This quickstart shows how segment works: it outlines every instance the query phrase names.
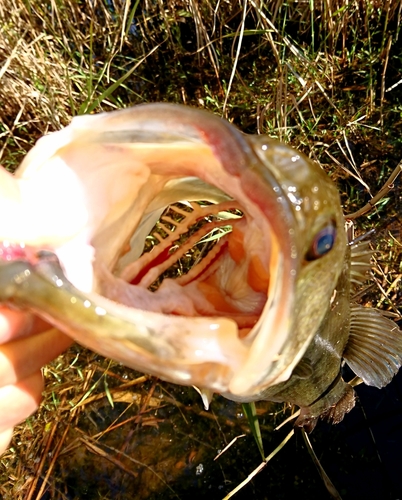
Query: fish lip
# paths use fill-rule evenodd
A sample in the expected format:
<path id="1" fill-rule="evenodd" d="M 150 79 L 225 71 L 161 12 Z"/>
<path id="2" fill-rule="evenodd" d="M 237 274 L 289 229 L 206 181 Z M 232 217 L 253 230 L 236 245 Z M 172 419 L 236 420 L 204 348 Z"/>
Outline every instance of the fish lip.
<path id="1" fill-rule="evenodd" d="M 222 318 L 191 318 L 191 324 L 186 323 L 187 318 L 165 315 L 123 306 L 94 293 L 84 293 L 75 288 L 66 277 L 56 255 L 48 251 L 39 251 L 32 260 L 18 256 L 15 260 L 8 261 L 0 260 L 0 301 L 26 307 L 66 333 L 82 344 L 108 357 L 113 357 L 134 368 L 159 376 L 163 379 L 185 385 L 200 385 L 204 382 L 216 392 L 221 392 L 227 385 L 232 374 L 230 367 L 212 360 L 208 362 L 189 366 L 182 362 L 186 357 L 185 348 L 193 349 L 191 338 L 192 330 L 204 335 L 204 340 L 208 342 L 206 329 L 210 330 L 210 341 L 216 341 L 215 330 L 221 328 L 229 339 L 225 341 L 237 340 L 237 331 L 233 321 Z M 191 340 L 188 345 L 182 341 L 179 346 L 175 342 L 177 332 Z M 245 355 L 244 347 L 238 342 L 240 359 Z M 202 349 L 199 343 L 195 346 Z M 136 318 L 133 322 L 133 314 Z M 103 342 L 99 347 L 99 341 Z"/>

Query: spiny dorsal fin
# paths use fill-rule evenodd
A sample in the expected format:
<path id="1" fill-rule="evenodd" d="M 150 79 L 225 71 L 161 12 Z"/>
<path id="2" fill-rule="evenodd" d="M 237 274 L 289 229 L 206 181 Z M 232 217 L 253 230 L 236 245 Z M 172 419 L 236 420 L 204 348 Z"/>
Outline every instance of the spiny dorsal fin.
<path id="1" fill-rule="evenodd" d="M 369 246 L 370 241 L 364 240 L 366 241 L 360 241 L 356 243 L 352 242 L 350 243 L 351 251 L 351 265 L 350 276 L 351 282 L 354 287 L 359 286 L 365 281 L 367 280 L 367 274 L 371 268 L 371 259 L 374 252 L 373 252 Z"/>
<path id="2" fill-rule="evenodd" d="M 383 315 L 379 310 L 355 305 L 351 307 L 351 313 L 350 336 L 343 356 L 353 372 L 361 378 L 366 385 L 382 388 L 389 383 L 402 364 L 402 333 L 394 322 Z"/>

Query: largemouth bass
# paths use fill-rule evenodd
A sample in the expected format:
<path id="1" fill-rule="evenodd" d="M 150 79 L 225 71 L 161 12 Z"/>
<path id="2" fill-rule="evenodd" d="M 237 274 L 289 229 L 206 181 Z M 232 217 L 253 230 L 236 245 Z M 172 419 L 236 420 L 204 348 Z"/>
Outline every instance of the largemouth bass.
<path id="1" fill-rule="evenodd" d="M 0 170 L 0 296 L 0 301 L 30 309 L 87 347 L 132 367 L 174 383 L 197 386 L 206 402 L 214 391 L 236 401 L 249 402 L 263 399 L 292 403 L 302 408 L 296 424 L 311 430 L 320 416 L 336 424 L 354 405 L 354 389 L 341 378 L 343 359 L 366 384 L 383 388 L 401 366 L 402 336 L 396 325 L 376 310 L 350 304 L 351 268 L 365 252 L 348 245 L 338 191 L 321 168 L 293 149 L 265 136 L 245 136 L 229 123 L 205 111 L 169 104 L 147 104 L 115 112 L 75 118 L 67 128 L 40 139 L 13 176 Z M 216 232 L 217 243 L 186 272 L 166 278 L 167 271 L 182 260 L 189 250 Z M 152 238 L 160 240 L 151 251 L 143 253 L 145 239 L 160 218 L 160 226 Z"/>

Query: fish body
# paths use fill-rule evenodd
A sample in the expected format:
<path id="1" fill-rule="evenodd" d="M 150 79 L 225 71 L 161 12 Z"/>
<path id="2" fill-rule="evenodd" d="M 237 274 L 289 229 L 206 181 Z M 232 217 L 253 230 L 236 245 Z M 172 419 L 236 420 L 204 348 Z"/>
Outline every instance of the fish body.
<path id="1" fill-rule="evenodd" d="M 343 358 L 365 382 L 382 388 L 401 367 L 402 337 L 395 324 L 377 311 L 350 306 L 352 252 L 344 228 L 344 220 L 336 188 L 321 168 L 288 146 L 264 136 L 246 136 L 229 123 L 209 113 L 178 105 L 150 104 L 110 113 L 75 118 L 69 127 L 40 139 L 13 176 L 0 171 L 0 210 L 11 215 L 0 226 L 0 300 L 30 309 L 84 345 L 133 367 L 175 383 L 200 387 L 203 394 L 217 392 L 237 401 L 271 400 L 292 402 L 302 408 L 297 424 L 311 429 L 320 415 L 336 423 L 354 406 L 354 390 L 340 377 Z M 160 277 L 206 235 L 231 226 L 208 253 L 177 279 Z M 164 235 L 151 251 L 143 254 L 144 240 L 160 218 Z M 164 210 L 173 205 L 174 217 Z M 156 291 L 149 289 L 160 279 Z"/>

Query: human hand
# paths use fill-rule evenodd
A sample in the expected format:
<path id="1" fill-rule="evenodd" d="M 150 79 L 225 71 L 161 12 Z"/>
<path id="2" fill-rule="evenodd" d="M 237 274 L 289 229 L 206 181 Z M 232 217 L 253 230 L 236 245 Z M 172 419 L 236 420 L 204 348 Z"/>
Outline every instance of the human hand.
<path id="1" fill-rule="evenodd" d="M 27 312 L 13 310 L 0 305 L 0 455 L 6 450 L 12 437 L 13 427 L 33 413 L 37 408 L 41 400 L 41 394 L 43 390 L 42 367 L 56 357 L 71 345 L 72 340 L 40 319 Z"/>

